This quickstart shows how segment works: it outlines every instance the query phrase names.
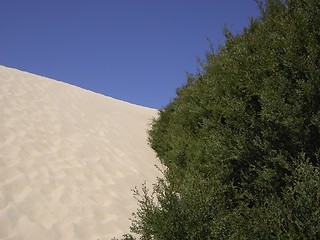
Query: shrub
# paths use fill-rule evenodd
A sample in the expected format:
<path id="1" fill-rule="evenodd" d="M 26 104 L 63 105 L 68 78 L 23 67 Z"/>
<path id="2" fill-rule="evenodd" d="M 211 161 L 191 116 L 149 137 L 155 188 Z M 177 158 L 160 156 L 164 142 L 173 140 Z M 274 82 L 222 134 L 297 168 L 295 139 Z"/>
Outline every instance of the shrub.
<path id="1" fill-rule="evenodd" d="M 140 235 L 142 239 L 306 239 L 320 239 L 319 199 L 320 113 L 320 2 L 316 0 L 268 0 L 257 4 L 261 12 L 261 17 L 251 19 L 251 23 L 238 35 L 233 35 L 226 29 L 226 43 L 217 50 L 207 53 L 206 61 L 202 64 L 203 70 L 197 74 L 188 76 L 188 82 L 177 90 L 177 97 L 161 111 L 158 118 L 154 120 L 149 139 L 151 146 L 156 152 L 161 162 L 167 167 L 163 179 L 159 179 L 150 195 L 146 187 L 136 193 L 140 206 L 132 221 L 131 231 Z"/>

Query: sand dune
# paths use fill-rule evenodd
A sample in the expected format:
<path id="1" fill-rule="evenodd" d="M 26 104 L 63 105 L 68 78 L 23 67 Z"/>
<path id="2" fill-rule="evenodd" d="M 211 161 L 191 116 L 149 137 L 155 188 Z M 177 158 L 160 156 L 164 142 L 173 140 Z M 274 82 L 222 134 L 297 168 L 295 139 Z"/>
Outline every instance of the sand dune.
<path id="1" fill-rule="evenodd" d="M 84 239 L 88 240 L 107 239 L 120 236 L 128 231 L 130 223 L 129 218 L 138 206 L 130 190 L 136 186 L 140 186 L 143 181 L 154 182 L 159 173 L 154 166 L 157 162 L 155 154 L 147 144 L 147 129 L 151 119 L 156 116 L 158 111 L 117 100 L 61 82 L 6 67 L 0 66 L 0 239 L 16 240 L 55 239 Z"/>

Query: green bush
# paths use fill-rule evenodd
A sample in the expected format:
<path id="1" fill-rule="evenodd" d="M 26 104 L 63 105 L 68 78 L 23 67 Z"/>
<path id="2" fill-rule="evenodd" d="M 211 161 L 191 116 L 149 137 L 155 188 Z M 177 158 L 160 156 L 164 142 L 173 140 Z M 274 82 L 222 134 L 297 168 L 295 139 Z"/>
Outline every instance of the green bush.
<path id="1" fill-rule="evenodd" d="M 162 164 L 166 166 L 163 179 L 159 179 L 151 194 L 146 187 L 135 193 L 140 205 L 132 220 L 131 231 L 140 235 L 143 239 L 320 239 L 320 181 L 319 177 L 320 139 L 320 2 L 316 0 L 268 0 L 257 4 L 261 11 L 261 17 L 251 19 L 251 24 L 238 35 L 233 35 L 226 29 L 226 43 L 216 51 L 207 53 L 206 61 L 202 64 L 203 70 L 195 75 L 189 75 L 187 83 L 177 90 L 177 97 L 160 112 L 149 133 L 151 146 L 156 152 Z"/>

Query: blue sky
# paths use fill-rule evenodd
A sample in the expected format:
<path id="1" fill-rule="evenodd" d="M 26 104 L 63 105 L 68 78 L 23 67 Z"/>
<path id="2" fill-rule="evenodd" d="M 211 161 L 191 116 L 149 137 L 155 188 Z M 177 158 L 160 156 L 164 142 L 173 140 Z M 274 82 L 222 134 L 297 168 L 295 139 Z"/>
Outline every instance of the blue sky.
<path id="1" fill-rule="evenodd" d="M 254 0 L 54 0 L 1 0 L 0 9 L 0 65 L 16 68 L 65 82 L 128 102 L 159 109 L 168 104 L 175 95 L 175 89 L 186 82 L 186 72 L 196 73 L 198 68 L 197 57 L 203 59 L 205 51 L 209 49 L 207 38 L 211 40 L 215 46 L 224 41 L 222 28 L 225 24 L 230 27 L 233 32 L 240 32 L 249 22 L 249 16 L 255 16 L 259 14 Z"/>

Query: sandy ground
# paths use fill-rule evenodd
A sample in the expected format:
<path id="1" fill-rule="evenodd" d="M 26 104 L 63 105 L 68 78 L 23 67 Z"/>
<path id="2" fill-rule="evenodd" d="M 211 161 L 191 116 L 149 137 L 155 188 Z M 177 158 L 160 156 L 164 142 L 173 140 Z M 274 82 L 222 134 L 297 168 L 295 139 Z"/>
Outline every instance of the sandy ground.
<path id="1" fill-rule="evenodd" d="M 144 180 L 151 184 L 160 173 L 154 165 L 158 163 L 155 154 L 147 143 L 147 129 L 152 118 L 158 114 L 156 110 L 131 104 L 98 94 L 64 83 L 6 67 L 0 66 L 0 239 L 32 240 L 39 239 L 51 240 L 82 239 L 88 240 L 107 239 L 120 236 L 129 231 L 131 213 L 137 209 L 137 203 L 130 190 L 136 186 L 140 187 Z"/>

